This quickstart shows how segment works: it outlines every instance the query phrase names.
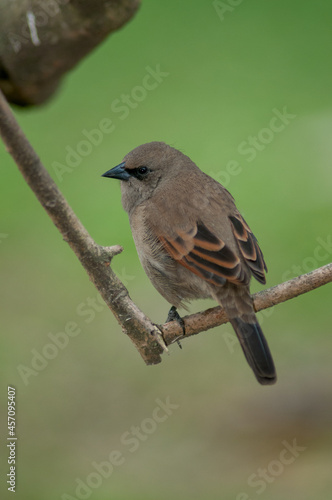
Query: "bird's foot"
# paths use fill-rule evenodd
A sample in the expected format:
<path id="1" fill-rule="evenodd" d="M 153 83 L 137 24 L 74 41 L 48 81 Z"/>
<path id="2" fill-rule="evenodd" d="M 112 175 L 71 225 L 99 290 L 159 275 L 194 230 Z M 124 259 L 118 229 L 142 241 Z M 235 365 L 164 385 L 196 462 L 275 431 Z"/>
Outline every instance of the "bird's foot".
<path id="1" fill-rule="evenodd" d="M 183 337 L 184 336 L 186 335 L 185 326 L 184 320 L 181 318 L 175 306 L 172 306 L 169 311 L 168 314 L 166 321 L 167 324 L 167 322 L 176 321 L 182 329 L 183 333 Z M 179 340 L 176 341 L 177 343 L 181 350 L 182 348 L 182 347 Z"/>

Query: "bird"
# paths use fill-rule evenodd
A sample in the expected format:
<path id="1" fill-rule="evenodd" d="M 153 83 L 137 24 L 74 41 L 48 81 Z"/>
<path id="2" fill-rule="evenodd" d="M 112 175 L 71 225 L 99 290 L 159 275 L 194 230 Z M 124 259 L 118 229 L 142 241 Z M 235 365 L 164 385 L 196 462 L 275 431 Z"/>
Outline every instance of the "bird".
<path id="1" fill-rule="evenodd" d="M 223 307 L 236 334 L 248 363 L 260 385 L 270 385 L 276 383 L 276 370 L 269 347 L 256 317 L 249 285 L 252 275 L 260 284 L 265 284 L 265 273 L 267 269 L 262 252 L 252 231 L 236 207 L 234 199 L 227 189 L 200 169 L 187 155 L 163 142 L 156 141 L 140 145 L 125 155 L 122 162 L 104 173 L 102 177 L 119 179 L 121 183 L 121 196 L 123 208 L 127 212 L 134 241 L 140 261 L 148 277 L 156 289 L 171 305 L 169 319 L 180 319 L 177 309 L 196 299 L 212 298 Z"/>

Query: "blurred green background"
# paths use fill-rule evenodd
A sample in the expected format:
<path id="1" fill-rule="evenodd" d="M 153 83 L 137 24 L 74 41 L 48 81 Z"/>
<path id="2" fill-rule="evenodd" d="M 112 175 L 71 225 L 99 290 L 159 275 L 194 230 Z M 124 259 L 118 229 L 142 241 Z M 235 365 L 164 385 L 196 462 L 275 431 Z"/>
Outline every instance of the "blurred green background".
<path id="1" fill-rule="evenodd" d="M 332 443 L 331 284 L 267 311 L 261 320 L 275 360 L 279 377 L 276 387 L 260 387 L 254 378 L 238 345 L 233 345 L 230 326 L 224 326 L 182 342 L 182 351 L 175 345 L 159 366 L 146 367 L 108 310 L 99 300 L 81 265 L 39 205 L 4 148 L 0 146 L 1 194 L 0 248 L 1 266 L 1 404 L 2 436 L 6 437 L 6 385 L 16 386 L 18 439 L 17 498 L 38 500 L 76 497 L 77 479 L 94 485 L 80 494 L 93 500 L 188 499 L 325 499 L 331 496 Z M 228 9 L 218 14 L 213 2 L 144 0 L 136 17 L 89 56 L 66 79 L 56 97 L 43 108 L 27 110 L 14 109 L 19 122 L 77 215 L 97 242 L 104 245 L 121 244 L 126 251 L 114 259 L 114 269 L 129 288 L 132 299 L 156 322 L 164 322 L 169 307 L 153 288 L 141 268 L 134 248 L 126 213 L 122 210 L 118 183 L 99 177 L 104 171 L 119 163 L 128 151 L 142 143 L 161 139 L 188 154 L 203 170 L 226 185 L 260 241 L 269 269 L 267 287 L 331 262 L 332 117 L 331 44 L 332 5 L 326 1 L 224 2 Z M 41 354 L 53 335 L 63 331 L 69 322 L 75 322 L 81 331 L 38 372 L 21 377 L 18 366 L 31 368 L 34 349 Z M 104 118 L 112 120 L 114 128 L 71 169 L 60 176 L 57 163 L 66 164 L 67 147 L 77 150 L 85 132 L 97 128 Z M 113 450 L 119 450 L 123 462 L 99 482 L 93 463 L 107 461 Z M 143 92 L 134 88 L 142 85 L 147 69 L 159 66 L 164 75 L 156 88 Z M 163 422 L 153 423 L 151 419 L 158 404 L 169 399 L 174 408 Z M 11 498 L 6 489 L 7 449 L 1 444 L 1 498 Z M 269 125 L 277 110 L 282 113 L 284 109 L 292 116 L 277 133 Z M 123 442 L 138 426 L 144 430 L 136 446 Z M 117 111 L 124 94 L 131 94 L 131 109 Z M 191 313 L 212 306 L 213 302 L 192 303 Z M 259 139 L 251 155 L 244 151 L 251 136 Z M 284 451 L 295 442 L 302 450 L 292 453 Z M 253 292 L 263 288 L 253 283 Z"/>

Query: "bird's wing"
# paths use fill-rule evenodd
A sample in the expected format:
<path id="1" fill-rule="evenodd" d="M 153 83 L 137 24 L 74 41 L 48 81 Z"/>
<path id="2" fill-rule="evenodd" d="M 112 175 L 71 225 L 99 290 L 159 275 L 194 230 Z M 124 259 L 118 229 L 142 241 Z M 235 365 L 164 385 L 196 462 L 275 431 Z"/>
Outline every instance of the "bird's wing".
<path id="1" fill-rule="evenodd" d="M 260 283 L 265 284 L 265 272 L 267 269 L 262 252 L 255 237 L 247 224 L 241 215 L 239 213 L 235 216 L 229 216 L 232 226 L 233 233 L 238 243 L 241 252 L 253 275 Z"/>
<path id="2" fill-rule="evenodd" d="M 248 274 L 245 270 L 240 259 L 221 239 L 217 237 L 201 222 L 197 222 L 189 231 L 176 230 L 176 236 L 172 238 L 161 235 L 159 239 L 165 249 L 177 262 L 205 280 L 215 285 L 220 286 L 224 284 L 228 281 L 237 284 L 245 284 L 249 282 Z"/>

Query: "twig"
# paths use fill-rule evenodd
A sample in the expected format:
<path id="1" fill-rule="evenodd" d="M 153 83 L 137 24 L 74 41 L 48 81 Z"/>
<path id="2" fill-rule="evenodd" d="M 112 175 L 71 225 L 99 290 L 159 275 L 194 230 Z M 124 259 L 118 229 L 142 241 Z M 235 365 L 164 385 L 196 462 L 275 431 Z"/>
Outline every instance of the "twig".
<path id="1" fill-rule="evenodd" d="M 129 296 L 128 291 L 112 270 L 110 264 L 113 257 L 121 252 L 122 248 L 118 245 L 111 247 L 103 247 L 96 244 L 72 210 L 45 168 L 21 129 L 1 91 L 0 92 L 0 133 L 8 151 L 12 156 L 25 179 L 48 214 L 62 235 L 64 240 L 68 243 L 77 256 L 104 300 L 115 316 L 125 333 L 129 336 L 147 364 L 155 364 L 161 362 L 160 354 L 167 349 L 159 330 L 132 301 Z"/>
<path id="2" fill-rule="evenodd" d="M 256 312 L 273 306 L 286 301 L 313 290 L 332 281 L 332 262 L 309 273 L 300 276 L 260 292 L 253 295 L 254 305 Z M 184 317 L 186 335 L 183 337 L 183 331 L 177 322 L 173 322 L 162 325 L 163 334 L 165 341 L 168 345 L 178 340 L 186 338 L 228 322 L 228 319 L 223 309 L 219 306 L 207 310 Z"/>
<path id="3" fill-rule="evenodd" d="M 113 257 L 123 251 L 120 246 L 103 247 L 96 244 L 72 210 L 43 165 L 18 124 L 6 100 L 0 90 L 0 133 L 8 151 L 12 156 L 25 179 L 65 240 L 73 250 L 106 303 L 147 364 L 156 364 L 161 362 L 161 353 L 167 350 L 167 345 L 182 337 L 182 330 L 176 322 L 161 325 L 162 334 L 158 327 L 136 306 L 130 298 L 127 290 L 112 270 L 110 264 Z M 267 308 L 307 292 L 332 281 L 332 264 L 328 264 L 314 271 L 254 295 L 254 304 L 257 311 Z M 186 338 L 190 336 L 217 326 L 228 321 L 224 311 L 219 306 L 206 311 L 191 315 L 184 318 L 186 330 Z"/>

